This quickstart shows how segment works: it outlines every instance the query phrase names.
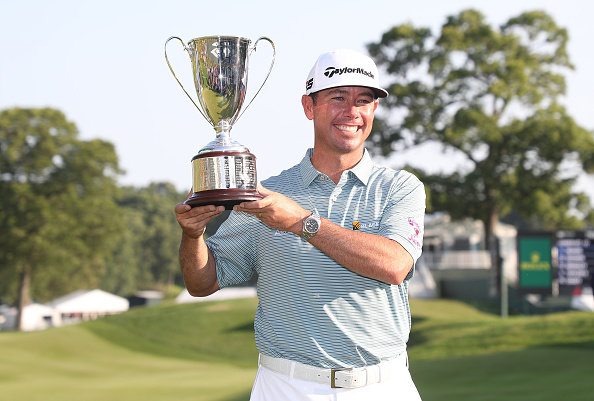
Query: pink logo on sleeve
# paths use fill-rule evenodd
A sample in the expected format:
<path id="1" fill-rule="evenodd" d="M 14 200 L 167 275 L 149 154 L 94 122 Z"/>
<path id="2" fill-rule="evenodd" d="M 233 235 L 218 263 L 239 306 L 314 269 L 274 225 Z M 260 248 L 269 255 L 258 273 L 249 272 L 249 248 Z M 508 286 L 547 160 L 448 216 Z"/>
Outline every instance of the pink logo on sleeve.
<path id="1" fill-rule="evenodd" d="M 408 238 L 417 248 L 421 248 L 421 246 L 422 230 L 420 226 L 414 218 L 409 217 L 408 222 L 411 228 L 411 233 Z"/>

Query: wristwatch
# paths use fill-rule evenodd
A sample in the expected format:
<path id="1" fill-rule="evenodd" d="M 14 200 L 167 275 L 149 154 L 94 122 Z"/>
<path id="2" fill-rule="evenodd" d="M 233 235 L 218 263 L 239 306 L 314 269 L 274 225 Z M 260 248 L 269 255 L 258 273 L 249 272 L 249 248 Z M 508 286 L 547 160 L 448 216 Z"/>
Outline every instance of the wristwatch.
<path id="1" fill-rule="evenodd" d="M 303 221 L 303 228 L 301 237 L 306 241 L 308 241 L 317 234 L 321 226 L 321 222 L 320 215 L 315 211 Z"/>

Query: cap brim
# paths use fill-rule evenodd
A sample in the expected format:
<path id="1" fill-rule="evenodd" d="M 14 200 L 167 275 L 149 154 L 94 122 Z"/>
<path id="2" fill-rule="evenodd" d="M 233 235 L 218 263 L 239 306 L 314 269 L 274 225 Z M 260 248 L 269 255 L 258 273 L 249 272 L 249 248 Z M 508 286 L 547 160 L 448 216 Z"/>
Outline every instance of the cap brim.
<path id="1" fill-rule="evenodd" d="M 371 88 L 374 92 L 378 98 L 384 98 L 388 97 L 389 94 L 390 93 L 385 90 L 381 88 Z"/>

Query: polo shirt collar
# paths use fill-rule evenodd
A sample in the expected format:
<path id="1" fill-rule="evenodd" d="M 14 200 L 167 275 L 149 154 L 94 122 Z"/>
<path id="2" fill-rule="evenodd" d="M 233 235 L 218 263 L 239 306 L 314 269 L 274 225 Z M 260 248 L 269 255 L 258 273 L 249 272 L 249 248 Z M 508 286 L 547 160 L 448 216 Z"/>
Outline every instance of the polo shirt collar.
<path id="1" fill-rule="evenodd" d="M 368 151 L 364 148 L 364 153 L 362 158 L 360 162 L 350 170 L 364 185 L 367 185 L 374 169 L 374 164 Z"/>
<path id="2" fill-rule="evenodd" d="M 366 186 L 373 172 L 374 164 L 366 148 L 364 149 L 364 153 L 360 162 L 349 171 L 353 174 Z M 311 162 L 311 158 L 313 155 L 313 148 L 306 150 L 306 154 L 302 160 L 299 167 L 303 184 L 307 188 L 321 173 L 317 171 Z"/>

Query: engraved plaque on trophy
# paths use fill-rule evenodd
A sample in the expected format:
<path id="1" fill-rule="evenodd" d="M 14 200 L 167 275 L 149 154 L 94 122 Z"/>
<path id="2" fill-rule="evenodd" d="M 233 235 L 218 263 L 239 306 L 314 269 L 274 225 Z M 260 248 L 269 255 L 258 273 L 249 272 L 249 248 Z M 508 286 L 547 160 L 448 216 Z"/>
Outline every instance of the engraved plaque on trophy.
<path id="1" fill-rule="evenodd" d="M 230 134 L 231 128 L 259 93 L 269 76 L 275 61 L 275 48 L 273 42 L 265 37 L 258 38 L 252 48 L 250 39 L 230 36 L 214 36 L 192 39 L 186 45 L 180 37 L 172 36 L 165 42 L 165 57 L 168 65 L 176 80 L 204 118 L 214 127 L 216 138 L 201 149 L 192 159 L 193 195 L 184 202 L 192 207 L 206 205 L 223 205 L 227 210 L 244 201 L 252 201 L 262 198 L 257 189 L 256 158 L 247 148 L 231 138 Z M 241 113 L 247 89 L 249 58 L 260 40 L 268 41 L 272 47 L 273 53 L 269 70 L 261 86 Z M 167 56 L 167 45 L 171 39 L 178 39 L 190 56 L 193 74 L 199 105 L 192 98 L 175 75 Z"/>

